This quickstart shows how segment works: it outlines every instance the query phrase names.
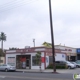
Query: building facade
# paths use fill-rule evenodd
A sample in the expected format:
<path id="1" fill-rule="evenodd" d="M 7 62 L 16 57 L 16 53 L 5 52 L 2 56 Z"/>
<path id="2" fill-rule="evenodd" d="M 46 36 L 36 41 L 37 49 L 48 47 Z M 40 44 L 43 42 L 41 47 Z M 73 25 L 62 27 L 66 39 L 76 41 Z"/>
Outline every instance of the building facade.
<path id="1" fill-rule="evenodd" d="M 52 49 L 51 48 L 41 47 L 33 47 L 31 48 L 18 49 L 14 50 L 6 50 L 5 63 L 8 64 L 16 66 L 16 68 L 20 69 L 24 68 L 33 69 L 39 69 L 40 68 L 40 64 L 41 65 L 41 69 L 43 69 L 44 70 L 52 61 L 53 63 L 52 58 L 52 54 L 53 56 L 52 51 Z M 55 49 L 55 60 L 66 60 L 66 53 L 60 51 L 62 50 L 59 49 Z M 41 54 L 41 64 L 37 63 L 39 62 L 37 62 L 35 54 L 36 56 L 37 52 L 40 52 Z"/>
<path id="2" fill-rule="evenodd" d="M 77 60 L 80 60 L 80 48 L 77 48 L 76 50 L 77 56 Z"/>
<path id="3" fill-rule="evenodd" d="M 55 49 L 60 49 L 62 53 L 63 52 L 66 53 L 67 57 L 65 58 L 69 61 L 76 61 L 77 59 L 77 57 L 76 48 L 69 47 L 60 45 L 55 45 Z"/>

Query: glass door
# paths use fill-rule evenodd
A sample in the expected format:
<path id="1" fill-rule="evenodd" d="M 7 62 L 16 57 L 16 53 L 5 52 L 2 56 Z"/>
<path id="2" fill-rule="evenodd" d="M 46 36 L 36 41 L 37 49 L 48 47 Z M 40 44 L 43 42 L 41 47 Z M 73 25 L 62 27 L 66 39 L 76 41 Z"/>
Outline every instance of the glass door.
<path id="1" fill-rule="evenodd" d="M 29 59 L 27 59 L 26 62 L 26 67 L 29 67 Z"/>

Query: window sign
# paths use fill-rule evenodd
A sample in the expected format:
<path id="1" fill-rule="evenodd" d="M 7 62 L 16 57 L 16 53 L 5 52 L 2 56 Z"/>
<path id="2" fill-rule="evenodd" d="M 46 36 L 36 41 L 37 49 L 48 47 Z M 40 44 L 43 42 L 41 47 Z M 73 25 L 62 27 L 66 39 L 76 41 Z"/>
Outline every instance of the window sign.
<path id="1" fill-rule="evenodd" d="M 8 57 L 8 64 L 15 66 L 15 57 Z"/>
<path id="2" fill-rule="evenodd" d="M 62 58 L 64 58 L 64 54 L 62 54 Z"/>

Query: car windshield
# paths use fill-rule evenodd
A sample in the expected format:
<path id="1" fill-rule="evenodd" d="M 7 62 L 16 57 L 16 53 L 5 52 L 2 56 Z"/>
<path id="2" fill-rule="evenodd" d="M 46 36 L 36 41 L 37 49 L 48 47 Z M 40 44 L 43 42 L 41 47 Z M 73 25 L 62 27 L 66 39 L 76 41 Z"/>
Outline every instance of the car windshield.
<path id="1" fill-rule="evenodd" d="M 4 65 L 0 65 L 3 66 L 8 66 L 6 64 L 2 64 Z"/>
<path id="2" fill-rule="evenodd" d="M 71 64 L 71 62 L 67 61 L 66 62 L 66 63 Z"/>
<path id="3" fill-rule="evenodd" d="M 76 64 L 76 62 L 72 62 L 72 64 Z"/>
<path id="4" fill-rule="evenodd" d="M 7 64 L 7 66 L 11 66 L 12 65 Z"/>
<path id="5" fill-rule="evenodd" d="M 80 61 L 76 61 L 77 64 L 80 64 Z"/>
<path id="6" fill-rule="evenodd" d="M 15 65 L 6 64 L 9 66 L 13 66 Z"/>

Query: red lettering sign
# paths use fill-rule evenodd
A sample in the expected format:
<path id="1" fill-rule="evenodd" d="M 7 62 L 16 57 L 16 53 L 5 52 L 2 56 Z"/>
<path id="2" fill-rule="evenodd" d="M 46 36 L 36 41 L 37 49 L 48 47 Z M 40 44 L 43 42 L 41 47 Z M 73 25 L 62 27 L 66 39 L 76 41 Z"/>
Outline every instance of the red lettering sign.
<path id="1" fill-rule="evenodd" d="M 45 62 L 45 58 L 43 56 L 41 59 L 42 64 L 43 63 Z"/>

